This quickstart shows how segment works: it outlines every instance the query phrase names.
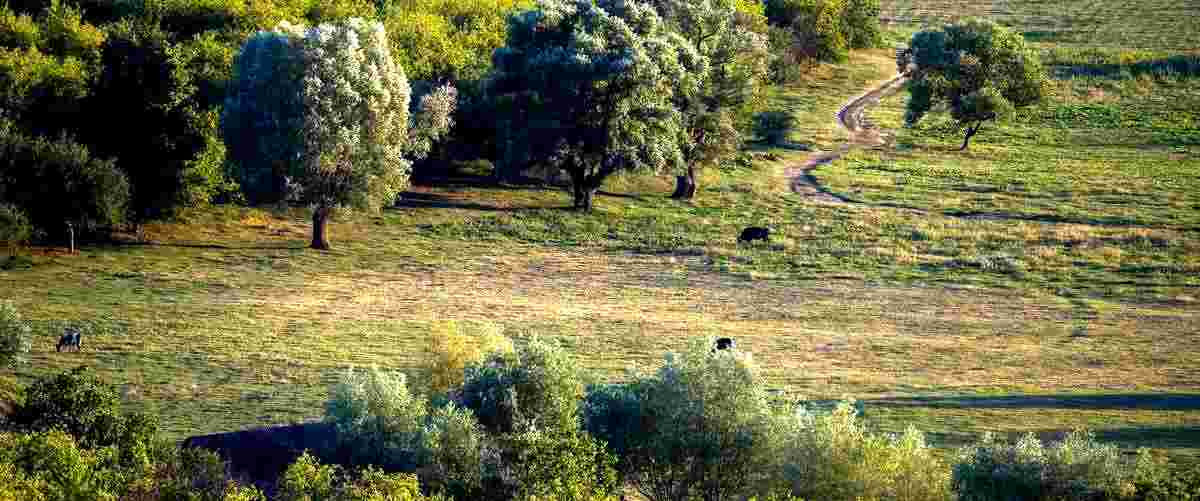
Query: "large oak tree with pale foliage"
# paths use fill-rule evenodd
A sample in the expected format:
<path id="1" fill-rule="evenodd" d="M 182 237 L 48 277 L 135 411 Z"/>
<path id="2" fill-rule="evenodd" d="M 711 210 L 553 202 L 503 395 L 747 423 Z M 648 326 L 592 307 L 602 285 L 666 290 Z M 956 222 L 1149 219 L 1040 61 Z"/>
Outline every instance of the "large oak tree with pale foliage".
<path id="1" fill-rule="evenodd" d="M 393 61 L 383 24 L 352 18 L 337 24 L 323 24 L 308 29 L 284 23 L 271 33 L 258 33 L 245 44 L 235 63 L 234 91 L 228 101 L 223 122 L 232 155 L 242 170 L 255 170 L 269 178 L 285 172 L 286 191 L 314 206 L 312 248 L 329 249 L 327 222 L 333 208 L 348 208 L 375 211 L 393 202 L 408 185 L 412 161 L 427 155 L 433 143 L 449 129 L 457 91 L 446 85 L 421 98 L 417 110 L 410 110 L 411 90 L 403 69 Z"/>

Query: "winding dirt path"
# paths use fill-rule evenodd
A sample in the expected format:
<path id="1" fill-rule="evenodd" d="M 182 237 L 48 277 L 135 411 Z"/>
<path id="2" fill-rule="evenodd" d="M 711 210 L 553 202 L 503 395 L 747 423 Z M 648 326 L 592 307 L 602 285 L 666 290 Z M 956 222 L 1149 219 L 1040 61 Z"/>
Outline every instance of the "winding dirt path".
<path id="1" fill-rule="evenodd" d="M 814 153 L 800 165 L 787 168 L 785 174 L 792 191 L 813 199 L 836 203 L 844 203 L 848 201 L 831 192 L 818 182 L 812 172 L 817 168 L 836 160 L 855 147 L 871 147 L 886 144 L 886 137 L 863 117 L 866 110 L 875 105 L 882 99 L 898 91 L 907 81 L 907 76 L 901 74 L 849 101 L 836 113 L 836 119 L 839 125 L 849 133 L 849 140 L 832 151 L 822 151 Z"/>

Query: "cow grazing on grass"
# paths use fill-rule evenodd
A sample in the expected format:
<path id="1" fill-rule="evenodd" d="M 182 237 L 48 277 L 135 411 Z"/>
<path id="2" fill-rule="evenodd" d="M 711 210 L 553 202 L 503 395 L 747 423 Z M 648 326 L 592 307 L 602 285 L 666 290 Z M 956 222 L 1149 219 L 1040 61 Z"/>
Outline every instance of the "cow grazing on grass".
<path id="1" fill-rule="evenodd" d="M 748 227 L 743 230 L 738 238 L 738 243 L 747 242 L 751 242 L 755 240 L 761 240 L 765 242 L 769 242 L 770 231 L 768 228 L 760 227 Z"/>
<path id="2" fill-rule="evenodd" d="M 69 349 L 74 348 L 74 351 L 79 351 L 81 348 L 81 334 L 80 330 L 68 328 L 60 338 L 56 347 L 56 351 L 61 352 L 64 348 Z"/>
<path id="3" fill-rule="evenodd" d="M 714 351 L 732 349 L 734 346 L 734 340 L 731 338 L 718 338 L 716 341 L 716 347 Z"/>

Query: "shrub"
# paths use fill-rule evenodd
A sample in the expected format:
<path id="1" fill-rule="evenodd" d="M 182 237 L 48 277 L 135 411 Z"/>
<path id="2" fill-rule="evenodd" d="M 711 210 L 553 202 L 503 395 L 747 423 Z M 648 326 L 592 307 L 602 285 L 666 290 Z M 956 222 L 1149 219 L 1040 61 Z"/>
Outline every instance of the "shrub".
<path id="1" fill-rule="evenodd" d="M 1137 493 L 1134 498 L 1140 501 L 1200 501 L 1200 467 L 1192 467 L 1177 471 L 1170 468 L 1161 460 L 1153 458 L 1148 451 L 1143 450 L 1139 453 L 1137 475 L 1135 482 Z"/>
<path id="2" fill-rule="evenodd" d="M 408 474 L 388 474 L 373 468 L 367 468 L 357 473 L 357 477 L 348 475 L 337 465 L 323 465 L 314 457 L 306 452 L 287 469 L 277 483 L 278 491 L 275 499 L 283 501 L 419 501 L 430 499 L 421 494 L 416 477 Z"/>
<path id="3" fill-rule="evenodd" d="M 449 321 L 439 325 L 432 331 L 426 355 L 423 360 L 424 368 L 429 374 L 428 389 L 431 394 L 443 394 L 458 388 L 463 383 L 465 368 L 482 362 L 485 358 L 494 354 L 511 354 L 514 350 L 512 341 L 500 333 L 498 328 L 491 324 L 474 324 L 479 326 L 470 330 L 460 323 Z"/>
<path id="4" fill-rule="evenodd" d="M 29 497 L 18 497 L 12 499 L 116 499 L 120 485 L 120 479 L 113 467 L 112 448 L 92 449 L 81 447 L 71 435 L 58 428 L 26 434 L 10 435 L 0 434 L 0 465 L 12 465 L 8 468 L 0 468 L 0 479 L 6 474 L 16 477 L 19 490 Z"/>
<path id="5" fill-rule="evenodd" d="M 120 413 L 118 396 L 114 388 L 99 379 L 84 366 L 72 370 L 39 378 L 25 389 L 25 401 L 15 408 L 9 421 L 19 429 L 28 432 L 38 432 L 53 429 L 60 429 L 71 435 L 82 447 L 96 448 L 114 445 L 121 451 L 121 459 L 126 464 L 144 462 L 157 429 L 157 422 L 151 417 L 136 413 L 124 416 Z"/>
<path id="6" fill-rule="evenodd" d="M 755 134 L 769 145 L 782 145 L 787 143 L 789 137 L 795 126 L 795 117 L 789 113 L 778 111 L 769 111 L 756 114 L 754 118 Z"/>
<path id="7" fill-rule="evenodd" d="M 434 410 L 430 415 L 421 438 L 421 467 L 419 471 L 422 483 L 435 492 L 441 492 L 458 499 L 477 499 L 481 497 L 484 477 L 484 451 L 490 447 L 488 438 L 471 412 L 452 403 Z"/>
<path id="8" fill-rule="evenodd" d="M 334 423 L 337 431 L 339 444 L 349 452 L 351 465 L 372 464 L 412 469 L 427 411 L 425 403 L 410 392 L 404 375 L 397 372 L 387 372 L 373 368 L 367 371 L 348 370 L 332 391 L 331 397 L 326 406 L 326 421 Z"/>
<path id="9" fill-rule="evenodd" d="M 654 376 L 639 378 L 626 387 L 594 388 L 587 398 L 587 429 L 605 441 L 620 458 L 621 470 L 629 482 L 647 498 L 663 501 L 681 501 L 698 498 L 733 499 L 766 492 L 772 479 L 771 467 L 776 461 L 776 445 L 784 438 L 778 434 L 776 413 L 768 401 L 762 380 L 749 354 L 733 351 L 712 352 L 713 339 L 697 339 L 690 342 L 686 352 L 667 356 L 663 365 Z"/>
<path id="10" fill-rule="evenodd" d="M 33 234 L 33 228 L 24 212 L 16 206 L 4 203 L 0 203 L 0 243 L 14 248 L 23 244 L 29 241 Z"/>
<path id="11" fill-rule="evenodd" d="M 305 501 L 328 500 L 334 499 L 335 489 L 341 469 L 335 465 L 323 465 L 314 457 L 306 452 L 287 468 L 278 482 L 277 498 L 281 501 Z"/>
<path id="12" fill-rule="evenodd" d="M 130 193 L 129 185 L 125 175 L 116 168 L 112 161 L 93 158 L 86 147 L 67 138 L 51 141 L 26 136 L 15 130 L 11 123 L 0 121 L 0 192 L 9 202 L 29 215 L 33 226 L 52 235 L 66 236 L 64 221 L 71 221 L 81 233 L 93 233 L 103 228 L 110 228 L 123 222 Z"/>
<path id="13" fill-rule="evenodd" d="M 32 346 L 31 327 L 22 317 L 18 309 L 11 302 L 3 301 L 0 305 L 0 367 L 8 367 L 24 362 Z"/>
<path id="14" fill-rule="evenodd" d="M 578 409 L 584 390 L 577 364 L 558 346 L 535 337 L 511 354 L 494 354 L 482 362 L 468 367 L 465 373 L 465 381 L 458 398 L 460 404 L 474 411 L 481 424 L 494 433 L 507 433 L 533 428 L 548 430 L 573 430 L 579 427 Z"/>
<path id="15" fill-rule="evenodd" d="M 849 402 L 842 402 L 832 412 L 819 414 L 807 412 L 802 408 L 797 415 L 789 420 L 782 473 L 792 495 L 807 499 L 819 499 L 832 501 L 866 499 L 890 499 L 898 501 L 950 500 L 950 484 L 946 466 L 936 457 L 920 432 L 912 428 L 898 436 L 870 432 L 858 417 L 855 406 Z"/>
<path id="16" fill-rule="evenodd" d="M 848 47 L 859 49 L 877 47 L 882 43 L 882 35 L 879 16 L 881 11 L 880 0 L 847 0 L 842 15 L 841 24 Z"/>
<path id="17" fill-rule="evenodd" d="M 502 438 L 503 448 L 503 474 L 493 479 L 486 490 L 490 493 L 504 493 L 508 499 L 530 500 L 595 501 L 611 500 L 617 487 L 616 458 L 598 441 L 588 434 L 578 430 L 528 430 L 506 435 Z"/>
<path id="18" fill-rule="evenodd" d="M 985 434 L 979 443 L 961 450 L 953 467 L 953 487 L 961 501 L 1037 500 L 1078 501 L 1097 499 L 1127 499 L 1136 493 L 1134 482 L 1139 476 L 1144 477 L 1146 463 L 1122 457 L 1116 446 L 1098 443 L 1092 434 L 1084 431 L 1076 431 L 1067 435 L 1062 441 L 1047 445 L 1031 434 L 1024 435 L 1015 443 L 1002 443 L 991 433 Z"/>

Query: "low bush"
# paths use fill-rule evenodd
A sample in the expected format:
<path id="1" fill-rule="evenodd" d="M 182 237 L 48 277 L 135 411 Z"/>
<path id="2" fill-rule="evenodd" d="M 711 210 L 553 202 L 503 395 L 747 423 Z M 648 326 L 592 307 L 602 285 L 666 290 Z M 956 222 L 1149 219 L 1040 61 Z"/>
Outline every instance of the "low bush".
<path id="1" fill-rule="evenodd" d="M 469 366 L 479 364 L 487 357 L 497 354 L 510 354 L 514 352 L 513 342 L 502 334 L 494 324 L 467 324 L 450 321 L 440 324 L 432 330 L 426 356 L 422 362 L 424 370 L 428 375 L 428 390 L 431 395 L 440 395 L 456 389 L 461 386 L 464 380 L 464 371 Z"/>
<path id="2" fill-rule="evenodd" d="M 961 501 L 1042 500 L 1069 501 L 1134 499 L 1137 492 L 1136 479 L 1151 477 L 1153 465 L 1147 461 L 1124 457 L 1115 446 L 1099 443 L 1091 433 L 1076 430 L 1062 440 L 1048 445 L 1030 433 L 1013 443 L 1001 442 L 992 433 L 985 434 L 979 443 L 961 450 L 953 467 L 953 488 Z"/>
<path id="3" fill-rule="evenodd" d="M 69 371 L 44 376 L 36 380 L 24 390 L 24 401 L 14 409 L 9 423 L 20 431 L 36 433 L 54 429 L 63 430 L 83 447 L 91 449 L 115 445 L 120 452 L 119 459 L 125 464 L 146 463 L 157 432 L 157 422 L 153 417 L 138 413 L 122 414 L 116 389 L 102 381 L 84 366 Z"/>
<path id="4" fill-rule="evenodd" d="M 349 370 L 333 389 L 331 397 L 326 406 L 326 420 L 333 423 L 337 431 L 339 447 L 350 455 L 346 459 L 353 465 L 370 464 L 409 470 L 415 467 L 416 454 L 428 410 L 425 402 L 410 392 L 405 374 L 372 368 L 366 371 Z"/>
<path id="5" fill-rule="evenodd" d="M 31 327 L 23 318 L 16 306 L 10 302 L 4 300 L 0 305 L 0 367 L 9 367 L 25 361 L 32 346 Z"/>
<path id="6" fill-rule="evenodd" d="M 278 490 L 275 499 L 282 501 L 415 501 L 442 499 L 437 497 L 429 498 L 421 494 L 416 477 L 408 474 L 389 474 L 370 467 L 350 474 L 337 465 L 323 465 L 314 457 L 306 453 L 288 468 L 278 482 Z"/>
<path id="7" fill-rule="evenodd" d="M 0 203 L 0 243 L 13 249 L 29 241 L 33 235 L 33 228 L 28 218 L 22 210 L 12 204 Z"/>
<path id="8" fill-rule="evenodd" d="M 922 433 L 911 428 L 899 436 L 870 432 L 852 402 L 842 402 L 829 413 L 813 413 L 801 409 L 794 418 L 788 420 L 788 441 L 784 449 L 782 474 L 793 495 L 803 498 L 835 501 L 865 499 L 887 499 L 899 501 L 930 501 L 951 499 L 948 470 L 926 443 Z"/>
<path id="9" fill-rule="evenodd" d="M 545 430 L 573 430 L 579 427 L 579 403 L 584 394 L 584 386 L 577 365 L 561 347 L 535 337 L 512 353 L 497 353 L 466 369 L 464 383 L 457 399 L 461 405 L 474 411 L 481 424 L 492 433 L 509 433 L 533 428 Z"/>

